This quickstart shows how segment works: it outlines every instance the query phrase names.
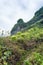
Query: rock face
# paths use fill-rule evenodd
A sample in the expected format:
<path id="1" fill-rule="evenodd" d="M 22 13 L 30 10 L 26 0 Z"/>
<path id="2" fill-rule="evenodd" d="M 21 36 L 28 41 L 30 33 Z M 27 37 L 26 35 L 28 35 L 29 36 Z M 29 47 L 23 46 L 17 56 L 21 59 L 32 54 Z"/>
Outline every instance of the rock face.
<path id="1" fill-rule="evenodd" d="M 15 34 L 19 31 L 20 31 L 24 28 L 26 27 L 26 23 L 24 23 L 23 19 L 19 19 L 17 22 L 17 24 L 15 24 L 11 31 L 11 34 Z"/>
<path id="2" fill-rule="evenodd" d="M 26 23 L 22 20 L 24 19 L 19 19 L 17 22 L 17 24 L 15 24 L 11 31 L 11 35 L 15 34 L 20 31 L 30 28 L 31 28 L 32 25 L 37 22 L 41 20 L 42 19 L 43 19 L 43 7 L 42 7 L 36 12 L 35 12 L 34 16 L 31 20 Z M 43 20 L 42 21 L 41 23 L 43 23 Z"/>

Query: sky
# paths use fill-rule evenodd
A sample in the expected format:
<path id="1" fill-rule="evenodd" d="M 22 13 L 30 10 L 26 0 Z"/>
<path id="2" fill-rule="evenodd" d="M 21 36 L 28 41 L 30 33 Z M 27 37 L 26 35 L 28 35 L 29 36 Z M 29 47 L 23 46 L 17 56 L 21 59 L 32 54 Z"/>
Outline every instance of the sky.
<path id="1" fill-rule="evenodd" d="M 43 0 L 0 0 L 0 30 L 3 29 L 7 31 L 11 31 L 11 30 L 14 25 L 15 24 L 16 24 L 18 19 L 21 18 L 25 21 L 23 22 L 26 22 L 30 20 L 34 15 L 34 14 L 37 10 L 43 6 Z"/>

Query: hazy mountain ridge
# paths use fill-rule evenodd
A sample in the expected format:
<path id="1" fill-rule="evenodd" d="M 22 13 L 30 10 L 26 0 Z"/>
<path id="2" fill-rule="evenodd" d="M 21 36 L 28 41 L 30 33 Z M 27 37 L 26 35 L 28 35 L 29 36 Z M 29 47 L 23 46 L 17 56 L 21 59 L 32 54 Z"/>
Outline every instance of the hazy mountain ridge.
<path id="1" fill-rule="evenodd" d="M 11 31 L 11 35 L 12 35 L 20 31 L 25 30 L 31 28 L 32 25 L 39 21 L 42 22 L 40 20 L 42 19 L 43 22 L 43 7 L 41 8 L 36 12 L 35 12 L 34 16 L 31 20 L 26 23 L 22 20 L 24 19 L 19 19 L 17 22 L 17 24 L 15 24 Z"/>

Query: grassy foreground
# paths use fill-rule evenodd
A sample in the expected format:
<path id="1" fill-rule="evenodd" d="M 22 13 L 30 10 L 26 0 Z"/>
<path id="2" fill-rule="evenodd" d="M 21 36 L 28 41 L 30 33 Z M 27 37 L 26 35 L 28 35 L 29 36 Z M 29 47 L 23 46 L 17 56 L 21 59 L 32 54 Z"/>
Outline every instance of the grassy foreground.
<path id="1" fill-rule="evenodd" d="M 33 27 L 30 29 L 24 32 L 19 32 L 15 35 L 8 37 L 4 38 L 6 37 L 3 38 L 0 38 L 0 65 L 43 65 L 43 27 L 37 27 L 39 26 L 35 27 L 37 26 Z"/>

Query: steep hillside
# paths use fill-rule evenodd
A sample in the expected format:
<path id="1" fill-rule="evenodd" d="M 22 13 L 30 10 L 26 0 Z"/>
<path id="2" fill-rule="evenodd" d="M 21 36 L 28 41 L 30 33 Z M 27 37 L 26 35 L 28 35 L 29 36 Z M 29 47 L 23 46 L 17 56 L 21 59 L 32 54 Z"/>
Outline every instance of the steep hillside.
<path id="1" fill-rule="evenodd" d="M 33 18 L 33 21 L 32 20 L 26 24 L 26 23 L 24 23 L 22 19 L 18 20 L 18 22 L 17 22 L 18 24 L 15 25 L 14 28 L 12 29 L 13 32 L 11 33 L 15 35 L 13 35 L 8 37 L 2 37 L 0 38 L 0 65 L 43 65 L 43 15 L 42 14 L 40 15 L 37 12 L 35 13 L 35 17 Z M 18 33 L 14 34 L 15 31 Z M 18 26 L 20 26 L 19 28 Z M 43 8 L 40 8 L 43 9 Z M 37 13 L 37 15 L 36 14 Z M 29 24 L 31 24 L 29 25 Z M 40 11 L 40 10 L 39 11 Z M 43 11 L 42 11 L 43 12 Z M 41 13 L 41 12 L 40 12 Z M 22 22 L 22 23 L 21 23 Z"/>
<path id="2" fill-rule="evenodd" d="M 43 7 L 41 8 L 36 12 L 35 12 L 34 16 L 31 20 L 26 23 L 23 23 L 25 22 L 21 19 L 20 18 L 17 22 L 17 24 L 15 24 L 11 31 L 11 35 L 12 35 L 18 32 L 23 30 L 23 31 L 27 29 L 31 28 L 32 25 L 36 23 L 42 19 L 43 19 Z"/>
<path id="3" fill-rule="evenodd" d="M 24 32 L 19 32 L 15 35 L 8 37 L 0 38 L 0 65 L 43 65 L 43 23 L 42 25 L 43 21 L 41 21 L 43 20 L 39 21 L 33 25 L 31 29 L 29 29 Z"/>

